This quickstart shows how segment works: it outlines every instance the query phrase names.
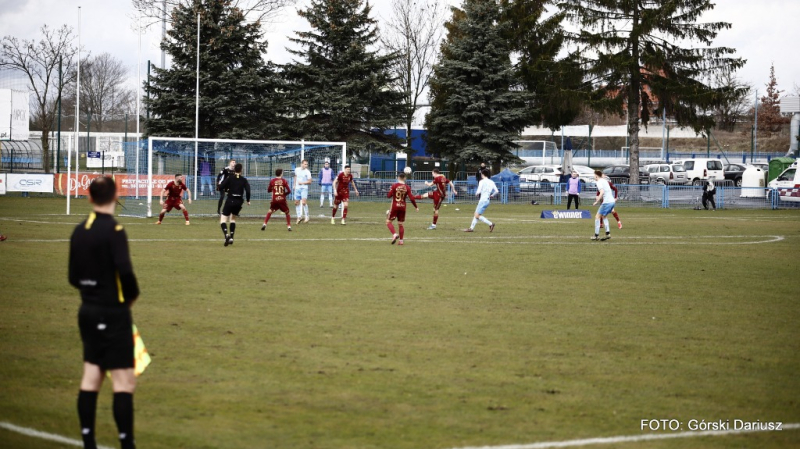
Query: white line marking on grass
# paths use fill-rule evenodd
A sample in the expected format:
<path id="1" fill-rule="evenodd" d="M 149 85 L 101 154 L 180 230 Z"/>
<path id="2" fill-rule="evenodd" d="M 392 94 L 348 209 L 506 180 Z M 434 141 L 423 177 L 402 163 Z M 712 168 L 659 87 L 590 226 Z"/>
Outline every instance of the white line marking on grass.
<path id="1" fill-rule="evenodd" d="M 759 432 L 768 432 L 769 430 L 722 430 L 720 431 L 693 431 L 664 434 L 654 434 L 593 438 L 562 441 L 495 446 L 481 446 L 456 448 L 459 449 L 545 449 L 619 443 L 637 442 L 669 439 L 714 436 L 721 436 Z M 800 424 L 784 424 L 782 429 L 789 430 L 800 429 Z"/>
<path id="2" fill-rule="evenodd" d="M 83 442 L 78 440 L 51 433 L 40 431 L 33 429 L 19 426 L 6 422 L 0 422 L 0 428 L 1 428 L 28 436 L 42 439 L 56 442 L 73 446 L 83 447 Z M 107 446 L 97 445 L 98 449 L 114 449 Z"/>

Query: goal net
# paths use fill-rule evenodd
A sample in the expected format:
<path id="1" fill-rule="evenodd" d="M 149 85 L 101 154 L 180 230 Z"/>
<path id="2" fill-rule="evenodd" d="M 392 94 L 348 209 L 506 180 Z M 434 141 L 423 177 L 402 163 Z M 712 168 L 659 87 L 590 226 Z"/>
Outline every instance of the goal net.
<path id="1" fill-rule="evenodd" d="M 277 141 L 176 138 L 152 136 L 146 141 L 125 145 L 126 166 L 129 168 L 124 180 L 118 180 L 119 196 L 126 198 L 123 209 L 119 211 L 121 215 L 152 217 L 160 212 L 159 196 L 162 190 L 178 174 L 183 174 L 194 203 L 184 202 L 191 216 L 217 216 L 219 194 L 216 190 L 216 177 L 233 160 L 242 164 L 244 176 L 248 179 L 251 189 L 251 206 L 244 205 L 241 216 L 248 217 L 263 216 L 268 208 L 271 195 L 266 192 L 269 182 L 278 168 L 284 169 L 283 177 L 293 183 L 294 169 L 301 165 L 302 160 L 307 160 L 314 180 L 327 160 L 335 173 L 342 171 L 346 162 L 346 142 Z M 309 189 L 309 198 L 319 195 L 319 185 L 314 181 Z"/>

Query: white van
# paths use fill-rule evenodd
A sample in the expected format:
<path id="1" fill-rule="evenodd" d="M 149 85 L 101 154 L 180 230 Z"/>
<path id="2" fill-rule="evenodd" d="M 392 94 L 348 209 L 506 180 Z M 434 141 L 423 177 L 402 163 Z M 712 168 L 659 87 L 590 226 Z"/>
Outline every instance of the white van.
<path id="1" fill-rule="evenodd" d="M 722 162 L 717 159 L 698 158 L 694 159 L 687 159 L 675 161 L 675 162 L 683 165 L 686 171 L 688 183 L 697 186 L 701 186 L 707 180 L 724 180 L 724 171 Z"/>
<path id="2" fill-rule="evenodd" d="M 800 202 L 800 175 L 798 175 L 798 163 L 794 162 L 790 167 L 785 170 L 775 179 L 769 182 L 768 186 L 772 189 L 777 189 L 777 193 L 782 201 Z"/>

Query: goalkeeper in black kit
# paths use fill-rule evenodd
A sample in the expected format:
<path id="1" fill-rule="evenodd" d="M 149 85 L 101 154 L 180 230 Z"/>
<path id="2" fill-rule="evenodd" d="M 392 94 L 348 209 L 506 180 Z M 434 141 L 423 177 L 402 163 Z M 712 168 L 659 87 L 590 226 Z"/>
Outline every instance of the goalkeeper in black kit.
<path id="1" fill-rule="evenodd" d="M 134 418 L 133 395 L 136 386 L 133 326 L 130 308 L 140 293 L 130 258 L 126 233 L 113 217 L 116 203 L 116 187 L 114 181 L 107 177 L 98 177 L 89 185 L 89 199 L 93 206 L 93 210 L 87 219 L 76 227 L 71 237 L 69 259 L 69 283 L 80 290 L 82 302 L 78 315 L 79 328 L 83 346 L 83 371 L 77 406 L 84 447 L 95 449 L 95 420 L 98 393 L 108 371 L 113 384 L 113 415 L 117 425 L 121 447 L 125 449 L 135 448 L 133 429 Z"/>
<path id="2" fill-rule="evenodd" d="M 220 186 L 220 191 L 227 191 L 228 195 L 220 218 L 221 227 L 225 240 L 224 246 L 232 245 L 234 241 L 234 235 L 236 227 L 235 219 L 240 213 L 242 207 L 245 201 L 250 205 L 251 192 L 248 180 L 241 174 L 242 170 L 242 164 L 236 163 L 234 169 L 234 174 L 225 179 Z M 228 232 L 228 222 L 230 222 L 230 232 Z"/>

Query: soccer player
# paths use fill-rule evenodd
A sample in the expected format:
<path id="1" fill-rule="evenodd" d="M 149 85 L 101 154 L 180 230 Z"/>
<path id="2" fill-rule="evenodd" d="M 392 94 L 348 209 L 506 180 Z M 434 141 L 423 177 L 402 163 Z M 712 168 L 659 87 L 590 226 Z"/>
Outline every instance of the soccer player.
<path id="1" fill-rule="evenodd" d="M 614 208 L 615 204 L 614 192 L 611 188 L 608 180 L 603 177 L 602 171 L 596 169 L 595 176 L 598 195 L 592 206 L 596 205 L 602 198 L 602 203 L 596 214 L 595 227 L 595 233 L 591 240 L 608 240 L 611 238 L 609 224 L 607 216 Z M 606 233 L 605 237 L 599 238 L 601 219 L 604 225 Z"/>
<path id="2" fill-rule="evenodd" d="M 230 160 L 228 167 L 223 168 L 217 176 L 216 181 L 219 192 L 219 198 L 218 203 L 217 214 L 220 215 L 222 206 L 225 198 L 225 191 L 220 188 L 220 185 L 230 176 L 234 173 L 234 168 L 236 164 L 236 160 Z"/>
<path id="3" fill-rule="evenodd" d="M 457 192 L 452 181 L 448 179 L 442 174 L 438 168 L 434 168 L 433 171 L 434 178 L 432 182 L 425 181 L 425 186 L 434 186 L 433 191 L 415 197 L 416 199 L 433 198 L 434 212 L 432 223 L 427 229 L 430 230 L 435 230 L 437 225 L 439 214 L 439 210 L 443 202 L 447 197 L 447 190 L 448 184 L 453 195 L 457 195 Z"/>
<path id="4" fill-rule="evenodd" d="M 8 238 L 4 235 L 0 234 L 0 241 L 4 241 Z"/>
<path id="5" fill-rule="evenodd" d="M 406 209 L 406 198 L 408 198 L 414 206 L 417 211 L 419 211 L 414 198 L 410 189 L 405 183 L 406 176 L 405 173 L 399 173 L 398 178 L 396 183 L 392 185 L 386 196 L 392 199 L 392 206 L 386 220 L 386 224 L 392 235 L 391 245 L 397 243 L 400 245 L 404 245 L 404 225 Z M 398 232 L 395 232 L 393 222 L 396 218 L 398 222 Z"/>
<path id="6" fill-rule="evenodd" d="M 268 192 L 272 193 L 272 198 L 269 210 L 265 217 L 261 230 L 264 231 L 273 213 L 279 210 L 285 214 L 288 231 L 292 231 L 291 224 L 291 219 L 288 206 L 286 202 L 286 195 L 291 193 L 288 182 L 282 177 L 283 169 L 279 168 L 275 172 L 276 177 L 271 180 L 268 188 Z"/>
<path id="7" fill-rule="evenodd" d="M 345 165 L 343 172 L 339 173 L 333 184 L 333 188 L 336 193 L 332 210 L 331 224 L 335 224 L 335 216 L 340 203 L 343 205 L 343 213 L 341 221 L 341 225 L 345 225 L 348 211 L 350 186 L 352 186 L 357 196 L 361 196 L 353 180 L 353 178 L 350 165 Z"/>
<path id="8" fill-rule="evenodd" d="M 610 187 L 614 194 L 615 202 L 618 197 L 618 189 L 606 174 L 602 175 L 608 182 Z M 611 210 L 611 213 L 614 217 L 617 222 L 618 229 L 622 229 L 622 224 L 618 214 L 615 207 Z"/>
<path id="9" fill-rule="evenodd" d="M 333 189 L 332 187 L 334 179 L 334 172 L 330 165 L 329 161 L 326 159 L 324 163 L 324 167 L 319 171 L 319 185 L 321 186 L 320 205 L 321 209 L 324 205 L 325 193 L 328 193 L 329 205 L 333 207 Z"/>
<path id="10" fill-rule="evenodd" d="M 170 212 L 174 208 L 182 211 L 184 216 L 186 226 L 190 225 L 188 211 L 182 201 L 183 193 L 186 192 L 187 194 L 189 204 L 192 203 L 191 195 L 184 182 L 182 174 L 176 174 L 174 181 L 170 181 L 160 193 L 160 204 L 162 207 L 158 220 L 155 224 L 160 225 L 166 213 Z M 167 193 L 167 199 L 165 203 L 164 196 Z"/>
<path id="11" fill-rule="evenodd" d="M 309 186 L 313 180 L 310 172 L 308 169 L 308 160 L 303 160 L 300 167 L 295 169 L 294 184 L 294 197 L 297 216 L 297 224 L 299 224 L 303 218 L 304 213 L 305 215 L 304 221 L 306 224 L 309 220 L 309 214 L 307 201 Z"/>
<path id="12" fill-rule="evenodd" d="M 126 233 L 113 217 L 116 204 L 116 186 L 111 178 L 102 176 L 93 180 L 89 187 L 89 199 L 93 209 L 88 218 L 76 227 L 71 237 L 69 259 L 69 282 L 81 292 L 81 305 L 77 316 L 83 348 L 83 372 L 78 396 L 77 407 L 84 447 L 96 449 L 95 432 L 95 420 L 98 394 L 108 371 L 113 385 L 113 414 L 117 427 L 122 449 L 135 449 L 133 395 L 136 387 L 133 324 L 130 308 L 140 293 L 130 258 Z"/>
<path id="13" fill-rule="evenodd" d="M 485 168 L 480 171 L 481 178 L 476 191 L 476 196 L 480 197 L 478 204 L 475 211 L 473 220 L 469 228 L 465 229 L 465 232 L 474 232 L 474 228 L 479 220 L 489 226 L 489 231 L 492 232 L 496 225 L 483 216 L 490 203 L 490 199 L 499 192 L 495 183 L 490 179 L 488 169 Z"/>
<path id="14" fill-rule="evenodd" d="M 235 219 L 239 214 L 245 200 L 250 205 L 251 194 L 250 187 L 248 180 L 242 176 L 242 163 L 237 163 L 234 167 L 234 174 L 230 176 L 219 186 L 227 191 L 228 195 L 220 217 L 220 222 L 222 231 L 225 238 L 224 247 L 234 244 L 234 235 L 236 226 Z M 228 233 L 228 222 L 230 222 L 230 233 Z"/>

